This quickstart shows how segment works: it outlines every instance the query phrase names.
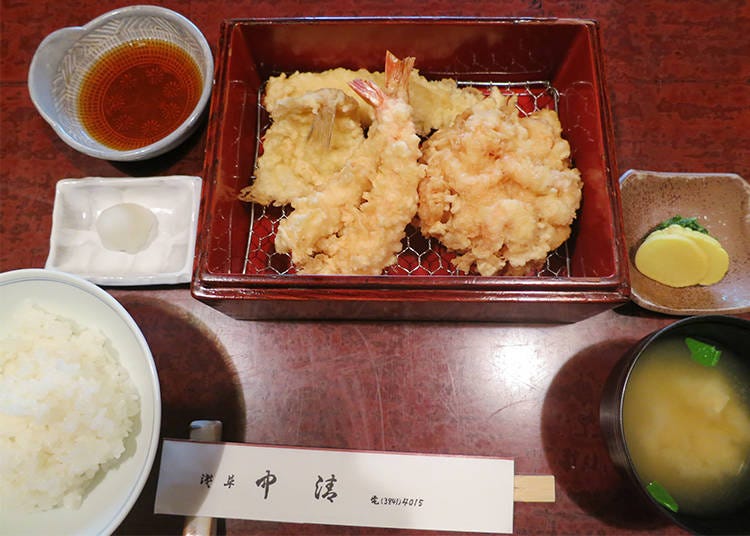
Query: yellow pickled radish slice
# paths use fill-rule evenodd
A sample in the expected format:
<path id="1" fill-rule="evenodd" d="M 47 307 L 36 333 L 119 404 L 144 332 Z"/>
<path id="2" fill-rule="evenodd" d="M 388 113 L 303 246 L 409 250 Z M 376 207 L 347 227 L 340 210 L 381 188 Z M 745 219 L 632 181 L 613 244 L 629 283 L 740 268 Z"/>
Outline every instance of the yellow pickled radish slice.
<path id="1" fill-rule="evenodd" d="M 708 258 L 708 268 L 707 272 L 697 284 L 704 285 L 709 285 L 714 284 L 721 280 L 727 273 L 729 265 L 729 258 L 728 254 L 719 241 L 709 235 L 678 225 L 671 225 L 664 230 L 669 233 L 681 235 L 691 239 L 704 251 Z"/>
<path id="2" fill-rule="evenodd" d="M 709 258 L 709 269 L 706 275 L 699 282 L 700 285 L 709 285 L 717 283 L 726 275 L 729 265 L 729 258 L 728 254 L 717 240 L 710 236 L 697 232 L 693 239 L 702 247 Z"/>
<path id="3" fill-rule="evenodd" d="M 709 267 L 708 255 L 692 240 L 679 234 L 674 234 L 663 230 L 652 233 L 641 245 L 636 252 L 635 259 L 636 268 L 644 275 L 663 284 L 674 287 L 684 287 L 698 284 L 707 274 Z"/>

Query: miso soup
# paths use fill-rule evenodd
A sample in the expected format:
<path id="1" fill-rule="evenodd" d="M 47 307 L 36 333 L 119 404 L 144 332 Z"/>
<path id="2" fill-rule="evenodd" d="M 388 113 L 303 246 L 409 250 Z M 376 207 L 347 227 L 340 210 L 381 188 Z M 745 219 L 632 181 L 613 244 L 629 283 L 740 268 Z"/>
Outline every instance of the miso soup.
<path id="1" fill-rule="evenodd" d="M 623 423 L 625 439 L 635 470 L 645 484 L 655 481 L 668 491 L 678 504 L 680 513 L 708 515 L 731 509 L 750 499 L 750 363 L 747 358 L 743 361 L 720 346 L 714 345 L 723 352 L 716 366 L 706 366 L 693 359 L 683 337 L 675 337 L 656 342 L 641 355 L 631 374 L 623 399 Z"/>

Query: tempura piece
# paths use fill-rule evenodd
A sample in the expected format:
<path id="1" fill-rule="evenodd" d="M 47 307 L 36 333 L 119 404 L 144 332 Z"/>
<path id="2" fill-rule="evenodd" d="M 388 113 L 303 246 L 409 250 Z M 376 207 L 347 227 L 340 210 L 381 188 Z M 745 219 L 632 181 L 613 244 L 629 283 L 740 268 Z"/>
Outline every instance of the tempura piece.
<path id="1" fill-rule="evenodd" d="M 413 116 L 416 130 L 419 135 L 428 136 L 432 131 L 450 126 L 458 115 L 483 100 L 486 96 L 479 90 L 472 87 L 459 87 L 454 79 L 429 80 L 414 71 L 411 76 L 409 88 L 410 102 L 413 108 Z"/>
<path id="2" fill-rule="evenodd" d="M 366 127 L 372 122 L 373 116 L 372 108 L 354 92 L 348 84 L 355 79 L 367 79 L 374 80 L 376 76 L 365 69 L 353 70 L 341 68 L 336 68 L 320 72 L 295 72 L 290 75 L 284 73 L 269 78 L 264 88 L 263 103 L 264 108 L 273 116 L 280 104 L 286 99 L 298 97 L 307 93 L 314 92 L 324 88 L 336 89 L 344 93 L 355 101 L 357 106 L 357 115 L 361 124 Z M 382 75 L 377 74 L 377 79 L 382 79 Z"/>
<path id="3" fill-rule="evenodd" d="M 263 154 L 258 158 L 254 182 L 240 191 L 239 198 L 244 201 L 281 206 L 289 204 L 295 199 L 309 195 L 322 187 L 329 177 L 340 170 L 358 145 L 364 141 L 364 133 L 357 116 L 357 105 L 355 100 L 336 89 L 322 89 L 297 96 L 285 98 L 277 103 L 272 116 L 273 121 L 263 138 Z"/>
<path id="4" fill-rule="evenodd" d="M 580 203 L 582 184 L 579 171 L 570 167 L 570 147 L 561 136 L 561 126 L 556 112 L 544 109 L 521 119 L 516 106 L 516 97 L 505 97 L 494 87 L 487 98 L 457 118 L 452 126 L 438 131 L 423 144 L 423 160 L 427 165 L 427 174 L 419 187 L 419 216 L 421 231 L 426 237 L 434 237 L 458 255 L 453 261 L 457 268 L 467 272 L 474 268 L 482 275 L 519 274 L 539 266 L 549 252 L 561 245 L 570 236 L 570 227 Z"/>
<path id="5" fill-rule="evenodd" d="M 418 162 L 421 153 L 408 102 L 408 77 L 414 62 L 413 57 L 400 61 L 388 52 L 386 60 L 386 91 L 370 80 L 354 80 L 350 86 L 375 109 L 375 117 L 364 143 L 360 145 L 341 171 L 332 178 L 325 188 L 310 196 L 293 202 L 294 211 L 279 225 L 275 242 L 277 251 L 291 254 L 297 271 L 305 273 L 379 275 L 385 267 L 395 262 L 408 223 L 414 218 L 417 208 L 417 187 L 424 174 L 424 166 Z"/>
<path id="6" fill-rule="evenodd" d="M 416 131 L 420 136 L 427 136 L 434 130 L 448 126 L 452 123 L 456 116 L 483 99 L 485 94 L 475 88 L 458 86 L 456 81 L 448 78 L 434 81 L 428 80 L 414 69 L 410 74 L 409 85 L 410 103 L 412 107 L 412 115 Z M 366 127 L 370 125 L 375 115 L 374 108 L 370 105 L 349 86 L 350 82 L 357 79 L 371 80 L 381 87 L 385 85 L 385 75 L 380 72 L 370 72 L 364 69 L 354 71 L 342 68 L 337 68 L 318 73 L 304 72 L 296 72 L 290 75 L 283 74 L 270 78 L 266 85 L 263 103 L 266 109 L 272 114 L 282 99 L 296 96 L 323 88 L 336 88 L 355 98 L 359 106 L 358 112 L 362 125 Z"/>

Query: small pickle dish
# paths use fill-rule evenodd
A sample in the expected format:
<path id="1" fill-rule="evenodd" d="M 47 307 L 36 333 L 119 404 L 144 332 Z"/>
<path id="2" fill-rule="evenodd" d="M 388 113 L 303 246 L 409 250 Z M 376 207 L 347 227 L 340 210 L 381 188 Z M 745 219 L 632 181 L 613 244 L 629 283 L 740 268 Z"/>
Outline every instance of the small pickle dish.
<path id="1" fill-rule="evenodd" d="M 222 25 L 208 129 L 202 205 L 195 269 L 191 287 L 194 297 L 237 319 L 397 319 L 462 321 L 573 322 L 626 302 L 629 298 L 629 281 L 609 105 L 603 73 L 599 28 L 595 21 L 566 19 L 466 19 L 444 18 L 307 19 L 227 19 Z M 339 67 L 382 71 L 386 52 L 416 58 L 415 68 L 428 79 L 454 78 L 459 84 L 484 88 L 496 86 L 524 97 L 534 108 L 556 107 L 575 167 L 580 170 L 583 182 L 582 199 L 569 239 L 549 256 L 540 273 L 526 276 L 483 276 L 455 271 L 446 253 L 409 226 L 397 264 L 376 276 L 354 275 L 312 275 L 295 272 L 288 257 L 273 250 L 273 235 L 285 209 L 241 202 L 237 194 L 251 182 L 263 135 L 270 121 L 262 105 L 264 83 L 280 73 L 317 72 Z"/>

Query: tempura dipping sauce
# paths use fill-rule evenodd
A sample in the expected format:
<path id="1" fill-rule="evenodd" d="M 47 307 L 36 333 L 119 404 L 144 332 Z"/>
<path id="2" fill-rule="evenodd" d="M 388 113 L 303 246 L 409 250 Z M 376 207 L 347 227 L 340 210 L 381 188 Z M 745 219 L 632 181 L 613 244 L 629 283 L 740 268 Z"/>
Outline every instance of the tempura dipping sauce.
<path id="1" fill-rule="evenodd" d="M 201 95 L 203 81 L 198 65 L 181 47 L 168 42 L 155 39 L 144 39 L 127 42 L 107 52 L 98 60 L 84 77 L 78 97 L 78 113 L 82 124 L 91 137 L 110 148 L 118 150 L 132 150 L 149 145 L 167 136 L 187 119 L 197 104 Z"/>
<path id="2" fill-rule="evenodd" d="M 655 342 L 644 351 L 632 371 L 624 394 L 622 414 L 625 442 L 635 470 L 643 483 L 658 482 L 675 499 L 681 513 L 705 516 L 735 509 L 750 498 L 750 366 L 724 347 L 714 345 L 723 352 L 716 366 L 706 366 L 693 359 L 683 336 L 672 336 Z"/>

